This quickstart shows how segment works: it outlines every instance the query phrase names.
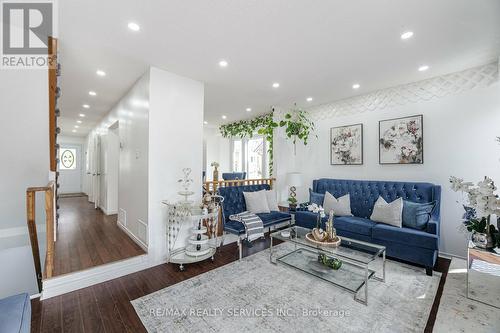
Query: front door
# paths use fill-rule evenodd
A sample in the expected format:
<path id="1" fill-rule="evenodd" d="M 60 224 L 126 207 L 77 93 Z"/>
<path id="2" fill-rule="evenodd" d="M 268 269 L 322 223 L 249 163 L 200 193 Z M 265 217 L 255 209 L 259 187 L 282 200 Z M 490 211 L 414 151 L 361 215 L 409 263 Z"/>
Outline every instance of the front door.
<path id="1" fill-rule="evenodd" d="M 59 151 L 59 179 L 60 185 L 59 192 L 63 194 L 66 193 L 82 193 L 82 182 L 81 153 L 82 150 L 81 145 L 71 144 L 61 144 Z"/>

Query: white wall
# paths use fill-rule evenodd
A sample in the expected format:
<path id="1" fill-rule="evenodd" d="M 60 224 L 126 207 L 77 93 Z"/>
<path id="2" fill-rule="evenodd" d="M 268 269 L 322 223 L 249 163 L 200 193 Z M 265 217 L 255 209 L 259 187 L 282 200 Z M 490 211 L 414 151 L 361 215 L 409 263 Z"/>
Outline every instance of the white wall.
<path id="1" fill-rule="evenodd" d="M 162 200 L 177 201 L 181 199 L 177 193 L 180 189 L 177 180 L 181 178 L 183 168 L 191 168 L 193 181 L 192 189 L 195 193 L 193 200 L 201 201 L 201 187 L 203 163 L 203 121 L 204 99 L 204 87 L 203 83 L 183 77 L 155 68 L 151 68 L 150 75 L 151 80 L 150 87 L 149 150 L 150 154 L 149 171 L 149 233 L 150 237 L 149 254 L 157 262 L 165 259 L 167 254 L 166 239 L 166 206 L 161 203 Z"/>
<path id="2" fill-rule="evenodd" d="M 118 127 L 119 139 L 122 146 L 119 159 L 118 218 L 123 227 L 139 240 L 147 248 L 148 198 L 148 139 L 149 117 L 149 72 L 147 72 L 130 89 L 103 119 L 97 127 L 86 137 L 89 141 L 94 135 L 107 135 L 110 127 L 118 121 Z M 109 192 L 108 196 L 113 194 Z"/>
<path id="3" fill-rule="evenodd" d="M 213 172 L 214 168 L 210 166 L 212 162 L 216 161 L 220 164 L 219 171 L 219 179 L 222 179 L 222 172 L 231 172 L 230 157 L 230 140 L 222 137 L 220 133 L 218 128 L 210 127 L 205 126 L 203 133 L 204 137 L 204 141 L 206 145 L 206 159 L 204 169 L 207 173 L 206 174 L 206 180 L 213 180 Z"/>
<path id="4" fill-rule="evenodd" d="M 176 193 L 180 190 L 177 180 L 182 177 L 182 169 L 188 167 L 192 169 L 194 200 L 201 200 L 201 177 L 203 166 L 203 123 L 204 89 L 203 83 L 186 78 L 152 67 L 130 90 L 90 134 L 88 140 L 96 135 L 109 136 L 110 132 L 109 127 L 118 120 L 118 131 L 121 144 L 119 170 L 118 218 L 123 227 L 143 246 L 147 248 L 152 263 L 158 263 L 166 259 L 167 252 L 166 243 L 166 206 L 162 204 L 163 200 L 177 201 L 181 197 Z"/>
<path id="5" fill-rule="evenodd" d="M 284 140 L 281 132 L 276 141 L 275 152 L 278 177 L 282 181 L 287 171 L 299 171 L 303 173 L 307 185 L 299 189 L 299 199 L 307 202 L 308 196 L 307 192 L 314 179 L 325 177 L 330 178 L 380 180 L 423 181 L 438 184 L 442 186 L 440 251 L 459 256 L 466 256 L 466 237 L 457 230 L 461 222 L 462 209 L 457 200 L 461 200 L 461 195 L 450 191 L 448 180 L 451 174 L 474 182 L 480 181 L 487 174 L 500 184 L 500 147 L 494 138 L 500 135 L 500 82 L 489 87 L 472 90 L 453 96 L 348 116 L 337 117 L 317 122 L 318 139 L 311 139 L 307 148 L 299 144 L 294 158 L 290 142 Z M 424 125 L 424 165 L 378 165 L 378 120 L 415 115 L 423 113 Z M 364 166 L 331 166 L 329 148 L 330 127 L 364 123 Z M 286 196 L 286 184 L 280 182 L 280 190 Z"/>
<path id="6" fill-rule="evenodd" d="M 26 220 L 26 188 L 32 186 L 44 186 L 48 183 L 49 157 L 48 94 L 48 79 L 47 72 L 43 70 L 2 70 L 0 76 L 0 108 L 2 115 L 2 120 L 0 124 L 0 149 L 2 156 L 0 167 L 1 180 L 0 199 L 0 298 L 22 292 L 33 294 L 37 293 L 35 274 L 29 241 Z M 44 225 L 45 217 L 43 196 L 37 196 L 37 223 Z M 44 238 L 43 230 L 39 230 L 39 238 Z M 40 252 L 45 252 L 44 246 Z"/>

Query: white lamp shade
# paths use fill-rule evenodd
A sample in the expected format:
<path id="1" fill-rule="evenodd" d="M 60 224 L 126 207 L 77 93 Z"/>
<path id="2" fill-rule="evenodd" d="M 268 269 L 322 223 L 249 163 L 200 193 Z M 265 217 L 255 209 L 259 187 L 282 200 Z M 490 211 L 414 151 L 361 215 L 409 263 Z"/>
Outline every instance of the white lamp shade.
<path id="1" fill-rule="evenodd" d="M 302 186 L 302 174 L 297 172 L 292 172 L 294 173 L 288 173 L 286 176 L 286 181 L 288 186 L 298 187 Z"/>

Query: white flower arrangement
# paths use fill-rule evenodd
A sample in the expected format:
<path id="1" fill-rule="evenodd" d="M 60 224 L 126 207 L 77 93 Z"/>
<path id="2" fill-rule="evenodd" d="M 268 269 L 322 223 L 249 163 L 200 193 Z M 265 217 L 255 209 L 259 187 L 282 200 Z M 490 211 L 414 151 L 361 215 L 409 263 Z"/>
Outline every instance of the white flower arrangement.
<path id="1" fill-rule="evenodd" d="M 467 207 L 474 208 L 477 218 L 487 217 L 493 214 L 500 215 L 500 200 L 495 192 L 497 188 L 491 178 L 485 176 L 484 180 L 479 182 L 475 185 L 471 182 L 464 182 L 462 178 L 450 177 L 451 189 L 456 192 L 462 192 L 467 194 L 468 202 Z"/>
<path id="2" fill-rule="evenodd" d="M 312 212 L 320 215 L 321 217 L 322 218 L 326 216 L 324 210 L 324 208 L 320 205 L 318 205 L 315 203 L 312 204 L 307 206 L 307 209 Z"/>

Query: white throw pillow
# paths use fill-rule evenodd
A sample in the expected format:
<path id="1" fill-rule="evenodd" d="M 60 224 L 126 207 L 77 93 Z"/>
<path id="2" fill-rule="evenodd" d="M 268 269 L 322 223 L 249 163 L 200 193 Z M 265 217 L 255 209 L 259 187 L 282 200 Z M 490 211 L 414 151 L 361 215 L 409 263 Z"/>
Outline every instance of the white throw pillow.
<path id="1" fill-rule="evenodd" d="M 267 201 L 269 210 L 272 211 L 279 211 L 279 209 L 277 201 L 277 196 L 275 190 L 268 190 L 264 193 L 266 193 Z"/>
<path id="2" fill-rule="evenodd" d="M 248 211 L 255 214 L 262 213 L 270 213 L 270 211 L 267 200 L 266 190 L 260 190 L 262 191 L 248 192 L 243 192 L 246 204 L 247 210 Z"/>
<path id="3" fill-rule="evenodd" d="M 337 199 L 330 193 L 326 191 L 323 204 L 324 211 L 326 215 L 329 215 L 330 211 L 334 211 L 334 216 L 352 216 L 350 204 L 350 196 L 351 195 L 347 194 Z"/>
<path id="4" fill-rule="evenodd" d="M 372 214 L 370 218 L 373 221 L 391 225 L 401 228 L 402 226 L 403 198 L 399 198 L 388 204 L 380 195 L 375 203 Z"/>

